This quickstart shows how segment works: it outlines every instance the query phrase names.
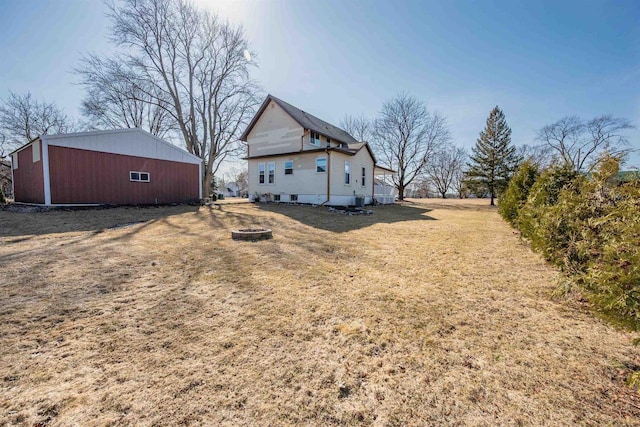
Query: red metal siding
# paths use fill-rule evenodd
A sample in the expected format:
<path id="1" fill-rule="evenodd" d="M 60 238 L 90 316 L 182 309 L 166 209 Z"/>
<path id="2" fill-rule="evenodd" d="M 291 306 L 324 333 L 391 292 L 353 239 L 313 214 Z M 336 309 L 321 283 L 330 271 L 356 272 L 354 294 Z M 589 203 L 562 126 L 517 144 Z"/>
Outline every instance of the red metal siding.
<path id="1" fill-rule="evenodd" d="M 42 156 L 42 151 L 40 154 L 40 160 L 34 163 L 33 160 L 33 143 L 17 153 L 18 159 L 18 168 L 13 170 L 14 184 L 14 193 L 15 201 L 19 202 L 30 203 L 44 204 L 44 180 Z M 42 144 L 38 144 L 41 152 L 42 148 Z"/>
<path id="2" fill-rule="evenodd" d="M 85 150 L 54 146 L 49 146 L 49 163 L 52 204 L 136 204 L 179 203 L 193 201 L 199 199 L 199 170 L 198 165 Z M 130 182 L 129 171 L 150 172 L 150 182 Z"/>

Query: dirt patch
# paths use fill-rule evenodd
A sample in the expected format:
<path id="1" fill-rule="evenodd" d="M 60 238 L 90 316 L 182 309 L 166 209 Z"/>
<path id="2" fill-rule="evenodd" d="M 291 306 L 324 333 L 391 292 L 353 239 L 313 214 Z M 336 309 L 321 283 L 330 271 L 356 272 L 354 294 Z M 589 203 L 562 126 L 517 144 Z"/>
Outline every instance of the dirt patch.
<path id="1" fill-rule="evenodd" d="M 640 414 L 637 393 L 623 385 L 626 372 L 640 363 L 638 349 L 631 345 L 631 335 L 599 320 L 585 310 L 551 299 L 558 273 L 531 251 L 484 201 L 414 200 L 399 206 L 372 207 L 373 216 L 338 216 L 320 207 L 228 205 L 222 210 L 200 207 L 141 210 L 123 208 L 91 212 L 0 213 L 0 424 L 43 425 L 142 425 L 165 424 L 262 425 L 570 425 L 635 425 Z M 242 246 L 228 238 L 231 230 L 250 227 L 280 230 L 272 239 Z M 146 221 L 119 229 L 110 226 Z"/>

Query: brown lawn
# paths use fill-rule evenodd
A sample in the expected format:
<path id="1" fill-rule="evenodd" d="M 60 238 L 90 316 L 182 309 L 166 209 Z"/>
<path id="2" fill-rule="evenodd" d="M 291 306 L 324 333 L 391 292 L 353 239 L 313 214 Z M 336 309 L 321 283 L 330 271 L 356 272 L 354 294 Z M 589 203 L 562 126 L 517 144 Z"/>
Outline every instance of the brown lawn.
<path id="1" fill-rule="evenodd" d="M 0 425 L 430 425 L 624 425 L 639 424 L 640 398 L 623 383 L 629 369 L 640 364 L 639 350 L 631 345 L 632 335 L 606 323 L 576 304 L 551 299 L 558 274 L 520 240 L 485 201 L 414 201 L 401 206 L 376 207 L 372 216 L 345 216 L 314 207 L 226 205 L 220 211 L 204 207 L 131 208 L 33 213 L 0 211 Z M 274 240 L 253 243 L 231 241 L 230 230 L 242 226 L 267 226 L 274 230 Z"/>

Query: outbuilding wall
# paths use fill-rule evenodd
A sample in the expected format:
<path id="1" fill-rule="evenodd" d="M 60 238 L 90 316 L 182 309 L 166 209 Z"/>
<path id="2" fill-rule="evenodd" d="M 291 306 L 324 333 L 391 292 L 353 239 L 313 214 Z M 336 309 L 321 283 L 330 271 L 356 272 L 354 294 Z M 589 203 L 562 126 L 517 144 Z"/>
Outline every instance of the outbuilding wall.
<path id="1" fill-rule="evenodd" d="M 44 180 L 42 148 L 42 143 L 38 140 L 18 151 L 13 154 L 12 164 L 13 172 L 14 198 L 16 202 L 40 204 L 45 203 L 44 186 Z M 34 145 L 38 151 L 34 157 Z M 16 158 L 17 160 L 17 169 L 16 166 Z"/>
<path id="2" fill-rule="evenodd" d="M 49 145 L 49 166 L 52 204 L 155 204 L 192 202 L 198 200 L 200 180 L 198 165 L 178 162 L 71 148 Z M 146 172 L 150 173 L 150 182 L 130 182 L 130 171 Z"/>

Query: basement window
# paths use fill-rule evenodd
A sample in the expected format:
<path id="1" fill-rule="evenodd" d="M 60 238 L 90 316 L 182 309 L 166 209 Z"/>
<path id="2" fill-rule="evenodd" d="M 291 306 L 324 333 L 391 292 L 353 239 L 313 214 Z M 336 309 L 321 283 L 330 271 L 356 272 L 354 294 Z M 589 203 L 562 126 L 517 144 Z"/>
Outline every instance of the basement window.
<path id="1" fill-rule="evenodd" d="M 150 182 L 150 173 L 148 172 L 132 171 L 130 171 L 130 181 L 133 182 Z"/>
<path id="2" fill-rule="evenodd" d="M 298 195 L 296 194 L 292 194 L 288 197 L 290 197 L 290 201 L 293 202 L 297 202 L 298 200 Z"/>
<path id="3" fill-rule="evenodd" d="M 273 196 L 273 200 L 276 202 L 280 202 L 281 198 L 280 194 L 274 194 Z"/>

